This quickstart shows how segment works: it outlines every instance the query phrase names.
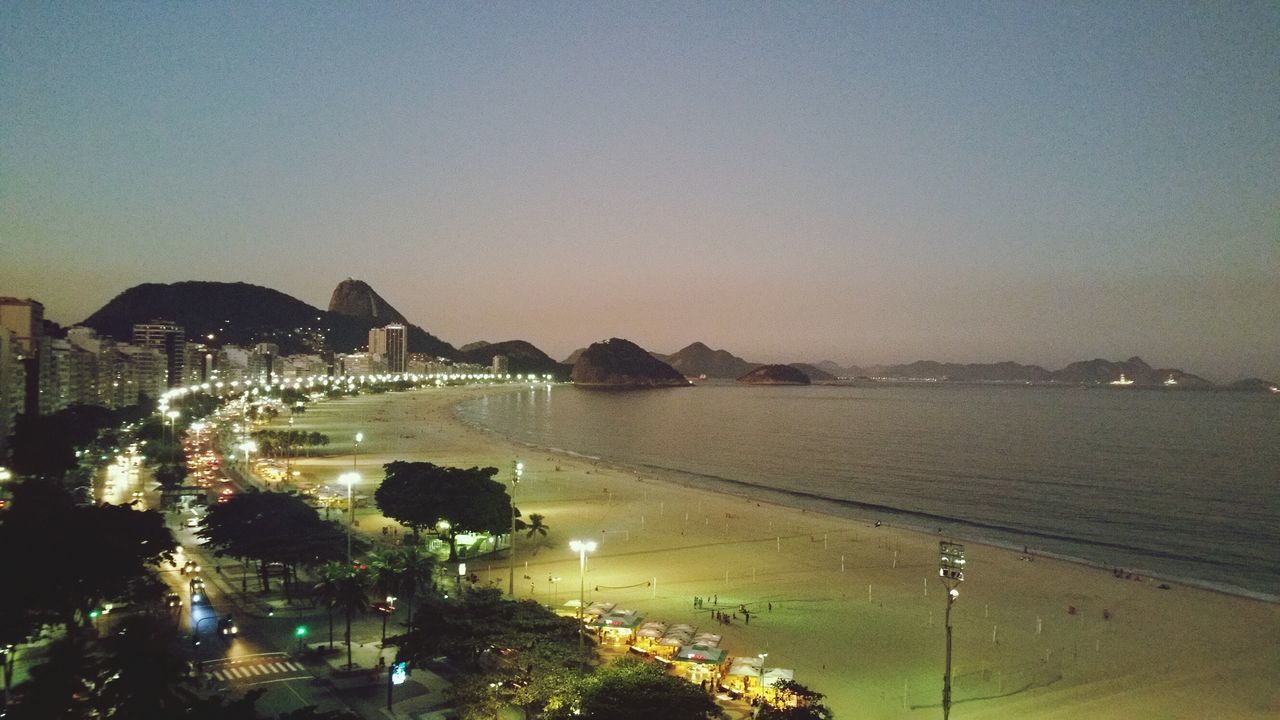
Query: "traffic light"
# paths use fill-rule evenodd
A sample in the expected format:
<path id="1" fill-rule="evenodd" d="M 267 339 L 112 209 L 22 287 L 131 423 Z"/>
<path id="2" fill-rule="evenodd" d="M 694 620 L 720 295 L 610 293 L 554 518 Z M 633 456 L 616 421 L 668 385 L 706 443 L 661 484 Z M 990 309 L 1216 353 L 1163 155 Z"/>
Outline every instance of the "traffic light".
<path id="1" fill-rule="evenodd" d="M 295 628 L 295 637 L 300 638 L 300 639 L 304 637 L 308 634 L 308 628 L 304 625 L 300 625 Z"/>

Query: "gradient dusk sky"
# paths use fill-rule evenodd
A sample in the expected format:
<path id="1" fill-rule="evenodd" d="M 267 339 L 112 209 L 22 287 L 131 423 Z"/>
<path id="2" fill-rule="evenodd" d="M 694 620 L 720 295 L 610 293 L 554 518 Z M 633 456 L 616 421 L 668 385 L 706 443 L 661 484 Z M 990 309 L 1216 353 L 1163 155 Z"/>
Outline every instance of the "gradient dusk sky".
<path id="1" fill-rule="evenodd" d="M 556 357 L 615 334 L 667 353 L 698 339 L 754 360 L 877 362 L 1014 360 L 1056 368 L 1075 359 L 1132 357 L 1228 380 L 1254 374 L 1280 380 L 1280 4 L 1275 2 L 773 3 L 411 3 L 7 2 L 0 6 L 0 292 L 43 301 L 50 319 L 72 325 L 133 284 L 197 279 L 259 283 L 323 307 L 339 280 L 362 278 L 412 320 L 452 343 L 525 338 Z"/>

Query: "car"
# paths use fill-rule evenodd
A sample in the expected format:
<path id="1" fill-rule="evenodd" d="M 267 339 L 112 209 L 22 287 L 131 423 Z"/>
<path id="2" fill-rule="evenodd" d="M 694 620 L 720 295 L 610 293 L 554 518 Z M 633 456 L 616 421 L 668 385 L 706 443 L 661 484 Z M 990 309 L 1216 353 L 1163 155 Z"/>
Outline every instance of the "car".
<path id="1" fill-rule="evenodd" d="M 226 503 L 234 496 L 228 495 L 220 495 L 217 499 L 217 503 Z"/>
<path id="2" fill-rule="evenodd" d="M 166 594 L 165 599 L 167 607 L 172 608 L 178 608 L 182 606 L 182 601 L 180 595 L 175 592 L 170 592 Z"/>
<path id="3" fill-rule="evenodd" d="M 238 634 L 238 627 L 235 623 L 231 615 L 228 615 L 218 621 L 218 632 L 225 638 L 229 638 Z"/>
<path id="4" fill-rule="evenodd" d="M 189 573 L 199 573 L 201 569 L 201 566 L 193 560 L 187 560 L 181 568 L 181 573 L 185 575 Z"/>
<path id="5" fill-rule="evenodd" d="M 231 487 L 226 487 L 221 490 L 221 494 L 224 495 L 232 495 L 234 491 Z"/>
<path id="6" fill-rule="evenodd" d="M 190 586 L 191 597 L 193 604 L 199 602 L 206 597 L 206 593 L 204 581 L 200 577 L 196 576 L 191 579 Z"/>
<path id="7" fill-rule="evenodd" d="M 198 527 L 200 523 L 200 519 L 194 516 L 187 519 L 185 523 L 186 527 L 190 528 L 194 528 Z"/>

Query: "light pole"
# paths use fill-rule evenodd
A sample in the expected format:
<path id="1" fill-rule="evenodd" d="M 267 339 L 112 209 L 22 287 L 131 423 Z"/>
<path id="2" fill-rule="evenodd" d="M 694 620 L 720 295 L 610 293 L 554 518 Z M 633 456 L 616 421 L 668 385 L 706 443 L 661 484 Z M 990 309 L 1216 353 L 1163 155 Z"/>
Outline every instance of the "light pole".
<path id="1" fill-rule="evenodd" d="M 246 440 L 238 446 L 245 454 L 245 470 L 246 480 L 252 480 L 251 459 L 251 453 L 258 449 L 256 442 L 252 440 Z"/>
<path id="2" fill-rule="evenodd" d="M 765 662 L 766 661 L 768 654 L 767 652 L 763 653 L 759 653 L 758 656 L 761 660 L 758 696 L 763 703 L 764 697 Z"/>
<path id="3" fill-rule="evenodd" d="M 359 445 L 363 441 L 364 437 L 362 432 L 357 432 L 354 437 L 353 450 L 353 471 L 357 470 L 357 462 Z"/>
<path id="4" fill-rule="evenodd" d="M 579 654 L 585 654 L 583 618 L 585 594 L 585 575 L 586 553 L 595 551 L 597 547 L 596 541 L 579 541 L 575 540 L 570 542 L 570 549 L 580 554 L 580 592 L 578 610 Z"/>
<path id="5" fill-rule="evenodd" d="M 196 656 L 197 674 L 201 675 L 203 671 L 203 665 L 201 657 L 201 653 L 199 647 L 201 642 L 199 632 L 199 628 L 205 622 L 211 620 L 217 622 L 218 615 L 209 615 L 197 620 L 193 634 L 193 644 Z"/>
<path id="6" fill-rule="evenodd" d="M 508 595 L 514 598 L 514 571 L 516 536 L 516 521 L 517 511 L 515 503 L 516 489 L 521 478 L 524 466 L 522 462 L 516 461 L 513 465 L 511 481 L 511 525 L 509 567 L 509 580 Z"/>
<path id="7" fill-rule="evenodd" d="M 347 528 L 347 555 L 348 565 L 352 561 L 351 538 L 351 531 L 354 521 L 354 507 L 352 497 L 352 491 L 353 485 L 361 480 L 360 475 L 353 471 L 342 475 L 337 479 L 340 483 L 346 485 L 349 515 L 349 520 Z"/>
<path id="8" fill-rule="evenodd" d="M 169 436 L 170 443 L 176 443 L 176 438 L 174 428 L 174 422 L 180 415 L 179 411 L 175 410 L 168 410 L 165 414 L 169 421 L 170 438 Z"/>
<path id="9" fill-rule="evenodd" d="M 945 615 L 946 645 L 946 659 L 942 703 L 944 720 L 948 720 L 951 703 L 951 676 L 952 640 L 951 609 L 958 596 L 958 584 L 964 580 L 965 557 L 964 559 L 964 545 L 947 541 L 940 541 L 939 546 L 940 556 L 939 575 L 947 591 L 946 599 L 947 603 Z"/>
<path id="10" fill-rule="evenodd" d="M 549 575 L 548 578 L 549 589 L 553 597 L 553 598 L 550 608 L 555 609 L 558 599 L 558 584 L 561 579 L 559 576 L 555 576 Z"/>

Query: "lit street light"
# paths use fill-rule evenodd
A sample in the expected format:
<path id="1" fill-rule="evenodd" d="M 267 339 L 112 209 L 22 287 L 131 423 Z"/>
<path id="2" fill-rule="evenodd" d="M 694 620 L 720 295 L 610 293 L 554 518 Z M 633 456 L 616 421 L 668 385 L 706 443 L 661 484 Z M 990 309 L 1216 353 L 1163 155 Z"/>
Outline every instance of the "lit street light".
<path id="1" fill-rule="evenodd" d="M 583 618 L 585 595 L 585 575 L 586 553 L 595 551 L 597 547 L 596 541 L 579 541 L 575 540 L 570 542 L 570 549 L 580 554 L 580 592 L 578 609 L 579 654 L 585 653 L 584 642 L 584 633 Z"/>
<path id="2" fill-rule="evenodd" d="M 174 429 L 174 423 L 180 415 L 180 412 L 176 410 L 168 410 L 165 414 L 169 421 L 169 437 L 170 443 L 176 443 L 176 439 Z"/>
<path id="3" fill-rule="evenodd" d="M 944 720 L 948 720 L 951 703 L 951 676 L 952 642 L 951 608 L 958 596 L 958 584 L 964 580 L 965 561 L 963 544 L 945 541 L 939 541 L 940 557 L 939 575 L 948 591 L 945 619 L 946 641 L 946 660 L 942 704 L 944 715 Z"/>
<path id="4" fill-rule="evenodd" d="M 354 437 L 353 450 L 353 471 L 357 469 L 357 462 L 359 445 L 363 441 L 364 437 L 363 432 L 357 432 Z"/>
<path id="5" fill-rule="evenodd" d="M 352 499 L 352 491 L 353 485 L 361 480 L 361 476 L 355 472 L 351 472 L 341 475 L 338 479 L 339 483 L 346 485 L 347 489 L 347 495 L 349 516 L 349 520 L 347 528 L 347 558 L 349 565 L 352 561 L 351 538 L 351 531 L 354 521 L 354 507 Z"/>
<path id="6" fill-rule="evenodd" d="M 516 521 L 517 511 L 515 503 L 516 489 L 521 478 L 524 466 L 522 462 L 516 461 L 513 465 L 511 483 L 512 487 L 511 498 L 511 525 L 509 567 L 509 580 L 508 595 L 514 598 L 514 571 L 516 536 Z"/>

